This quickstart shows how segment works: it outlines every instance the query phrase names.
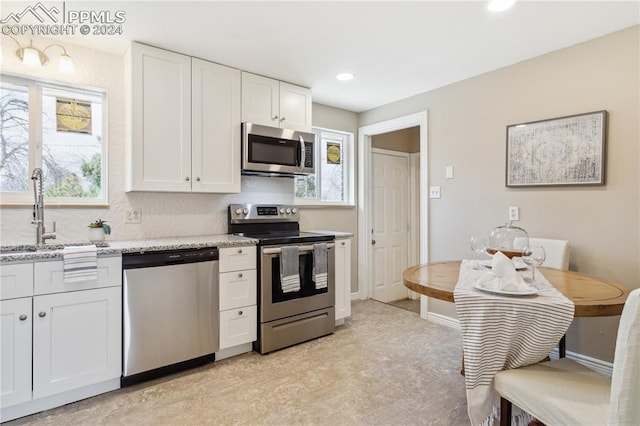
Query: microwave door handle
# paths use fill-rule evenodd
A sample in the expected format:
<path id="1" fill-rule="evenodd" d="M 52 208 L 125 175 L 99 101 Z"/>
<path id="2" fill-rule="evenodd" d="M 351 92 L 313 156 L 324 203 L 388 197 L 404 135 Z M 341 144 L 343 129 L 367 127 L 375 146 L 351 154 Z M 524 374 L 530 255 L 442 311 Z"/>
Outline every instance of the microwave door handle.
<path id="1" fill-rule="evenodd" d="M 304 140 L 302 136 L 299 136 L 300 155 L 301 155 L 300 159 L 300 163 L 298 164 L 298 168 L 301 172 L 304 168 L 305 162 L 305 144 Z"/>

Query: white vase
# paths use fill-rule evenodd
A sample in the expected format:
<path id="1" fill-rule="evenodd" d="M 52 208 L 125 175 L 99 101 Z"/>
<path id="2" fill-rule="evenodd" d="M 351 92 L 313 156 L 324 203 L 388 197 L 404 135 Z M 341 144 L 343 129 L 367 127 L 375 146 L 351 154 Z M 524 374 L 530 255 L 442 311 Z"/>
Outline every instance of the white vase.
<path id="1" fill-rule="evenodd" d="M 94 242 L 101 242 L 105 240 L 105 234 L 103 228 L 89 228 L 89 241 Z"/>

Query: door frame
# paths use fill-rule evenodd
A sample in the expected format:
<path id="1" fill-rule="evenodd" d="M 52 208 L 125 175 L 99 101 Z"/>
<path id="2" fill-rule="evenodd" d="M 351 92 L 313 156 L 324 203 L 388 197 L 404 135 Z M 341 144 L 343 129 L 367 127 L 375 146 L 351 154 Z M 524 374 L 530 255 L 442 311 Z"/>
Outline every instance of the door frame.
<path id="1" fill-rule="evenodd" d="M 370 277 L 372 258 L 371 244 L 372 206 L 372 191 L 371 178 L 372 174 L 371 143 L 372 136 L 413 127 L 420 126 L 420 210 L 419 221 L 420 227 L 419 250 L 419 263 L 428 262 L 428 171 L 427 166 L 428 162 L 427 123 L 427 111 L 420 112 L 373 124 L 359 128 L 358 135 L 358 233 L 358 288 L 361 300 L 371 298 L 373 291 L 372 281 Z M 426 314 L 427 304 L 421 303 L 421 312 L 423 308 Z"/>

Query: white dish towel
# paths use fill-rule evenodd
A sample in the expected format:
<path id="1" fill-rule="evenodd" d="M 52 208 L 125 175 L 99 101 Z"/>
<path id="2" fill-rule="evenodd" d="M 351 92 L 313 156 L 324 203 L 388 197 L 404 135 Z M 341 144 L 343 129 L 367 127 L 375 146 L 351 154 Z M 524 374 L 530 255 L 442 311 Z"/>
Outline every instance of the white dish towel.
<path id="1" fill-rule="evenodd" d="M 85 246 L 77 246 L 65 247 L 63 251 L 64 282 L 69 283 L 85 281 L 98 279 L 97 258 L 97 247 L 94 245 L 87 245 Z"/>
<path id="2" fill-rule="evenodd" d="M 281 288 L 283 293 L 295 292 L 300 291 L 299 260 L 299 250 L 297 246 L 286 246 L 281 248 L 280 259 L 280 272 Z"/>
<path id="3" fill-rule="evenodd" d="M 313 245 L 313 279 L 315 283 L 315 288 L 320 289 L 327 288 L 328 282 L 327 249 L 327 243 L 319 243 Z"/>

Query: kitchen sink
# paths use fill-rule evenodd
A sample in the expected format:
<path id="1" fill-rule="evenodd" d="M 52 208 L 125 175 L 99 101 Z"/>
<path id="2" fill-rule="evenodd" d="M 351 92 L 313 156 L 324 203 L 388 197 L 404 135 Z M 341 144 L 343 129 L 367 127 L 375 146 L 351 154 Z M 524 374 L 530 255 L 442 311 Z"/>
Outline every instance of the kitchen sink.
<path id="1" fill-rule="evenodd" d="M 109 244 L 105 242 L 90 243 L 86 242 L 80 243 L 51 244 L 47 244 L 42 247 L 38 247 L 34 244 L 13 245 L 5 246 L 0 246 L 0 254 L 8 254 L 31 253 L 42 251 L 47 251 L 60 250 L 66 247 L 77 246 L 81 246 L 93 244 L 100 248 L 109 247 Z"/>

